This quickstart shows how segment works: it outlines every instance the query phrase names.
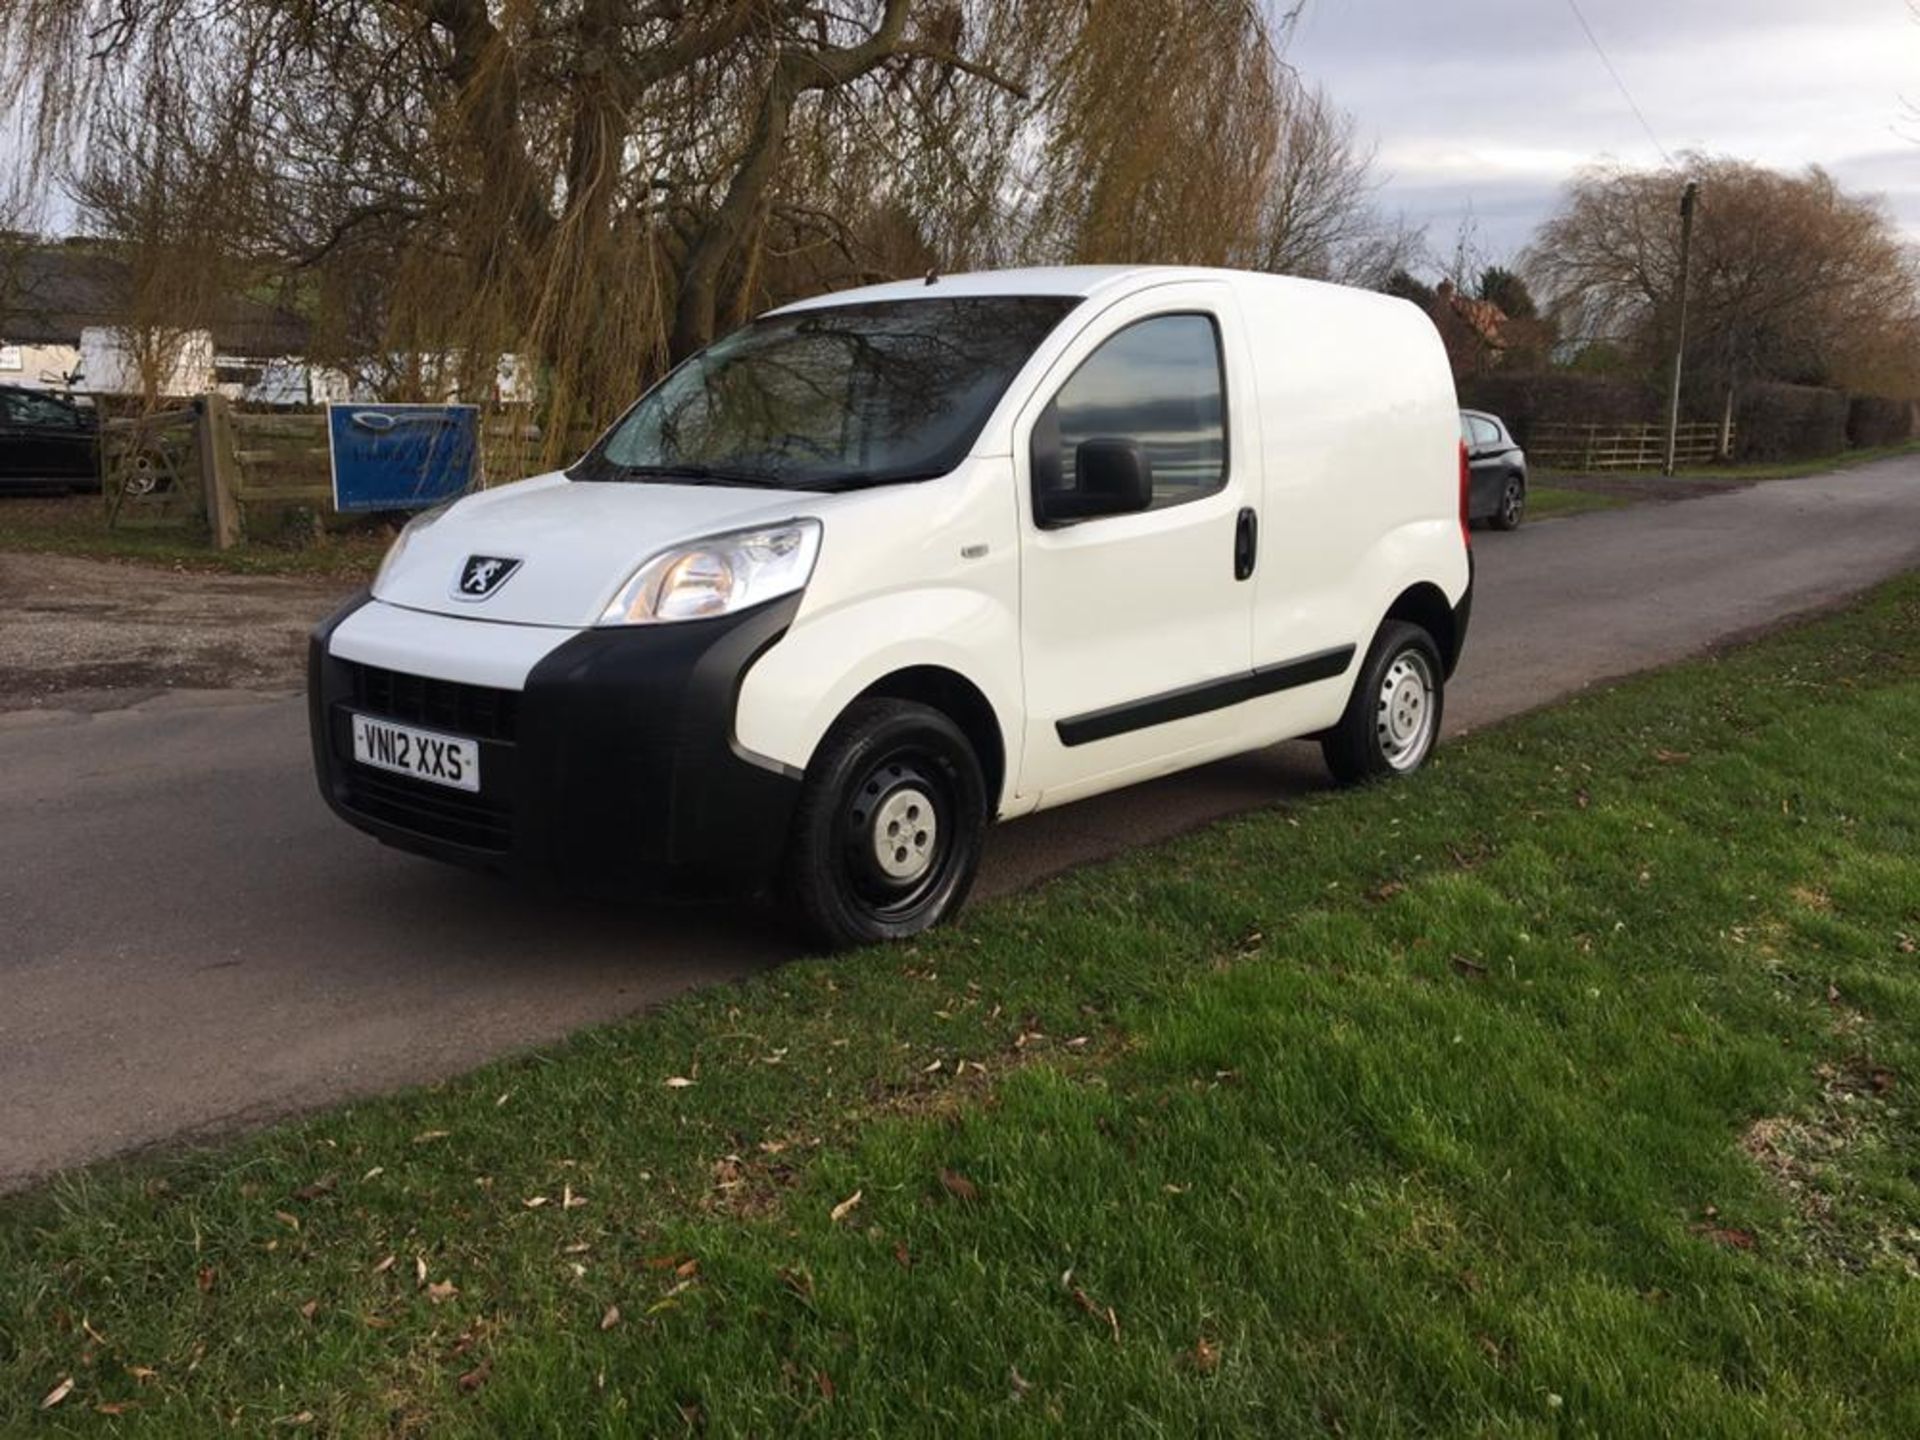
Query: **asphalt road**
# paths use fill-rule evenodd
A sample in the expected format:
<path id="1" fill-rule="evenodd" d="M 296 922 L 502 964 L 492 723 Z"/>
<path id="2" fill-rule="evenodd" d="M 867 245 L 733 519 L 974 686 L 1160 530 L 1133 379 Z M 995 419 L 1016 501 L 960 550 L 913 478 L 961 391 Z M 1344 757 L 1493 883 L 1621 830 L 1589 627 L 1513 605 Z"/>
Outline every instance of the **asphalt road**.
<path id="1" fill-rule="evenodd" d="M 340 824 L 322 807 L 309 772 L 303 706 L 297 698 L 203 691 L 95 713 L 41 710 L 0 716 L 0 1187 L 142 1144 L 222 1131 L 331 1101 L 432 1079 L 787 958 L 794 949 L 774 916 L 743 911 L 641 911 L 540 895 L 390 851 Z M 1920 457 L 1840 473 L 1475 536 L 1480 572 L 1472 634 L 1449 700 L 1449 729 L 1475 728 L 1601 680 L 1679 659 L 1782 618 L 1828 604 L 1920 563 Z M 1313 747 L 1289 745 L 1014 823 L 995 834 L 977 895 L 1001 894 L 1078 863 L 1327 783 Z"/>

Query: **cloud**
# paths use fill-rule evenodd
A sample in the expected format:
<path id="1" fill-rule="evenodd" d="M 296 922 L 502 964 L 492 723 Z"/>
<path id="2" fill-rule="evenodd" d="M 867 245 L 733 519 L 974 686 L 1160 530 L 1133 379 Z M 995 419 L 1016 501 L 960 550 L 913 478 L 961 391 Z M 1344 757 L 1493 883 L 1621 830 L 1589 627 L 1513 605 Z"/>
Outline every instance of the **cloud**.
<path id="1" fill-rule="evenodd" d="M 1378 143 L 1383 204 L 1429 226 L 1435 249 L 1446 250 L 1463 214 L 1475 216 L 1481 248 L 1498 257 L 1520 248 L 1578 168 L 1604 159 L 1655 165 L 1661 157 L 1562 0 L 1451 0 L 1442 6 L 1403 0 L 1310 0 L 1288 54 L 1305 79 L 1322 84 Z M 1583 0 L 1582 10 L 1668 153 L 1700 148 L 1791 170 L 1822 163 L 1849 187 L 1884 193 L 1898 222 L 1920 241 L 1920 124 L 1909 101 L 1920 100 L 1920 24 L 1899 0 L 1741 0 Z"/>

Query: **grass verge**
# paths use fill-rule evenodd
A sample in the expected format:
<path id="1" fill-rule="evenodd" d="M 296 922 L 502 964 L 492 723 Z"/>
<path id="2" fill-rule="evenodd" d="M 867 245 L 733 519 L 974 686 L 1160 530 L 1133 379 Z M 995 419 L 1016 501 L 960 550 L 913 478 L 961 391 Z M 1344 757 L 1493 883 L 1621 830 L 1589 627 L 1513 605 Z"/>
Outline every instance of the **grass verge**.
<path id="1" fill-rule="evenodd" d="M 128 561 L 178 569 L 223 573 L 359 578 L 372 576 L 392 538 L 385 532 L 329 535 L 325 539 L 291 546 L 250 540 L 224 552 L 212 548 L 204 535 L 173 529 L 109 528 L 98 496 L 61 497 L 0 496 L 0 552 L 46 553 L 96 559 Z"/>
<path id="2" fill-rule="evenodd" d="M 1527 498 L 1527 514 L 1530 519 L 1550 519 L 1595 511 L 1623 508 L 1635 502 L 1629 497 L 1592 491 L 1563 488 L 1542 484 L 1529 487 Z"/>
<path id="3" fill-rule="evenodd" d="M 1094 1433 L 1763 1435 L 1920 1433 L 1920 1133 L 1911 1099 L 1920 1033 L 1920 577 L 1841 615 L 1474 736 L 1410 782 L 1241 818 L 988 906 L 921 945 L 793 966 L 434 1088 L 325 1114 L 210 1152 L 87 1170 L 0 1204 L 0 1430 L 460 1434 Z"/>
<path id="4" fill-rule="evenodd" d="M 1838 455 L 1792 461 L 1686 467 L 1679 471 L 1679 478 L 1758 480 L 1798 478 L 1848 469 L 1881 460 L 1920 452 L 1920 439 L 1886 446 L 1848 450 Z"/>

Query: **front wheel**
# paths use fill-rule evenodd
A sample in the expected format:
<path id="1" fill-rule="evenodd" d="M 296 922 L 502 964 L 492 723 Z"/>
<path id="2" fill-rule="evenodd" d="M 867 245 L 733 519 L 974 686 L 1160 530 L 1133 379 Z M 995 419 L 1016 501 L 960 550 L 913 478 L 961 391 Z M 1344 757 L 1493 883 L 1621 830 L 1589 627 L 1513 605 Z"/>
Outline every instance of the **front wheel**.
<path id="1" fill-rule="evenodd" d="M 786 874 L 788 894 L 817 937 L 832 949 L 904 938 L 932 927 L 959 909 L 977 870 L 987 817 L 986 786 L 978 759 L 962 731 L 942 712 L 913 702 L 880 698 L 855 702 L 828 733 L 807 772 L 795 818 Z"/>
<path id="2" fill-rule="evenodd" d="M 1443 664 L 1436 644 L 1426 630 L 1408 623 L 1390 620 L 1383 624 L 1368 654 L 1342 719 L 1321 737 L 1323 755 L 1334 776 L 1342 783 L 1355 784 L 1418 770 L 1430 754 L 1440 731 L 1444 700 Z"/>

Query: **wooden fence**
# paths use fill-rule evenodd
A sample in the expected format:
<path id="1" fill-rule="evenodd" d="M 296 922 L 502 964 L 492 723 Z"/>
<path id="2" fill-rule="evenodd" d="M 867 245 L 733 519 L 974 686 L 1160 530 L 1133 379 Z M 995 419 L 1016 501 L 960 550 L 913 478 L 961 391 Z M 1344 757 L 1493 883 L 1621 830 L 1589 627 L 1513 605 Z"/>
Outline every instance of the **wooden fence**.
<path id="1" fill-rule="evenodd" d="M 1666 456 L 1666 428 L 1664 424 L 1579 424 L 1543 422 L 1532 425 L 1526 448 L 1529 462 L 1545 468 L 1579 471 L 1626 469 L 1641 470 L 1663 468 Z M 1731 453 L 1733 430 L 1731 424 L 1700 422 L 1678 426 L 1675 456 L 1678 465 L 1708 464 Z"/>
<path id="2" fill-rule="evenodd" d="M 204 527 L 215 548 L 227 549 L 246 537 L 248 514 L 306 509 L 316 517 L 331 512 L 333 497 L 326 415 L 318 412 L 237 412 L 224 397 L 209 394 L 177 407 L 138 417 L 108 421 L 102 428 L 101 475 L 111 525 Z M 480 483 L 532 473 L 538 462 L 541 432 L 510 417 L 494 416 L 483 420 Z"/>

